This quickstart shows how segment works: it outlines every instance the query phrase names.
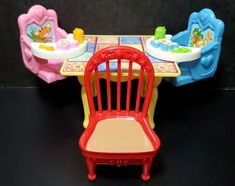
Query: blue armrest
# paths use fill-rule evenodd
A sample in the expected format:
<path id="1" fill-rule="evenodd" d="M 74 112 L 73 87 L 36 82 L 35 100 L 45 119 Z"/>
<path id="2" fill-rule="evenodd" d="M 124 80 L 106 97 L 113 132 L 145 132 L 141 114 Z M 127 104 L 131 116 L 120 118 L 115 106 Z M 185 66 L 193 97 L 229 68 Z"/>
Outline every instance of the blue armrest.
<path id="1" fill-rule="evenodd" d="M 179 32 L 179 33 L 175 35 L 171 38 L 172 42 L 175 42 L 182 46 L 186 46 L 188 45 L 189 35 L 190 35 L 188 30 L 184 30 L 186 31 Z"/>
<path id="2" fill-rule="evenodd" d="M 214 71 L 215 71 L 217 66 L 219 54 L 220 52 L 220 43 L 218 42 L 210 42 L 212 43 L 208 43 L 205 47 L 202 48 L 201 53 L 201 58 L 200 63 L 204 68 L 208 68 L 210 66 L 214 63 L 216 64 L 214 65 L 215 69 Z"/>
<path id="3" fill-rule="evenodd" d="M 202 48 L 201 52 L 201 56 L 203 56 L 218 48 L 220 43 L 218 42 L 210 42 L 212 43 L 208 43 L 205 47 Z"/>

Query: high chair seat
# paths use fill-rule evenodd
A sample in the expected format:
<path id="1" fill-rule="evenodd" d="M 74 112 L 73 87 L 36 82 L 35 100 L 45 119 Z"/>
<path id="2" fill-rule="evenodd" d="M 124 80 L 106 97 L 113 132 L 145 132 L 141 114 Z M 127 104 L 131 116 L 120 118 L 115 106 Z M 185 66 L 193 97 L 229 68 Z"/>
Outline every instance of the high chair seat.
<path id="1" fill-rule="evenodd" d="M 208 78 L 212 77 L 215 73 L 218 65 L 221 48 L 222 37 L 224 30 L 224 24 L 222 20 L 217 19 L 213 11 L 207 8 L 205 8 L 198 12 L 193 12 L 190 16 L 188 21 L 188 25 L 187 30 L 180 32 L 172 37 L 171 41 L 176 43 L 187 48 L 191 47 L 196 48 L 197 51 L 200 51 L 200 58 L 188 58 L 188 54 L 183 54 L 181 60 L 175 60 L 178 64 L 181 71 L 181 76 L 174 78 L 166 78 L 164 79 L 170 82 L 176 86 L 179 86 L 191 83 Z"/>
<path id="2" fill-rule="evenodd" d="M 58 25 L 57 15 L 55 11 L 51 9 L 47 9 L 40 5 L 33 5 L 26 14 L 23 14 L 18 17 L 18 23 L 20 31 L 20 41 L 21 49 L 23 60 L 25 67 L 42 79 L 48 83 L 51 83 L 66 78 L 60 75 L 60 69 L 65 59 L 74 57 L 83 54 L 87 49 L 87 45 L 85 41 L 83 44 L 78 44 L 75 40 L 62 29 Z"/>
<path id="3" fill-rule="evenodd" d="M 138 122 L 133 118 L 112 118 L 110 119 L 105 119 L 98 122 L 90 138 L 87 143 L 86 148 L 88 151 L 99 152 L 126 153 L 126 152 L 130 153 L 139 152 L 148 152 L 154 150 L 152 144 L 149 139 L 139 122 Z"/>

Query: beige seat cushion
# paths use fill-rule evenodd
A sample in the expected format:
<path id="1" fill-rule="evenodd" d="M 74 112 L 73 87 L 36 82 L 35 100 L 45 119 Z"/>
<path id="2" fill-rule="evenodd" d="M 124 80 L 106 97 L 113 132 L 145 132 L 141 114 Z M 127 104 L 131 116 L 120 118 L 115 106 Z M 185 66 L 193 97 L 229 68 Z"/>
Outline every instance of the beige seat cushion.
<path id="1" fill-rule="evenodd" d="M 118 153 L 123 152 L 121 153 L 130 152 L 147 152 L 153 150 L 153 146 L 149 139 L 145 133 L 142 127 L 137 121 L 132 118 L 114 118 L 110 119 L 107 119 L 99 121 L 96 126 L 93 133 L 88 141 L 86 148 L 88 151 L 99 152 L 109 152 Z"/>

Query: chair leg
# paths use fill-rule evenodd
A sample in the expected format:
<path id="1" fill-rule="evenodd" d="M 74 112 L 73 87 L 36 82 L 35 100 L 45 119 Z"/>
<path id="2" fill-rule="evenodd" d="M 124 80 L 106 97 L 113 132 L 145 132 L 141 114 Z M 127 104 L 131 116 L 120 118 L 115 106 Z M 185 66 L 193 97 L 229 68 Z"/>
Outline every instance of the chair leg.
<path id="1" fill-rule="evenodd" d="M 91 182 L 92 181 L 96 179 L 96 172 L 95 174 L 96 165 L 94 161 L 88 158 L 86 158 L 86 163 L 88 171 L 88 178 Z"/>
<path id="2" fill-rule="evenodd" d="M 146 160 L 145 161 L 142 166 L 142 175 L 141 176 L 142 180 L 147 181 L 150 179 L 150 173 L 149 175 L 152 164 L 152 159 L 148 159 Z"/>

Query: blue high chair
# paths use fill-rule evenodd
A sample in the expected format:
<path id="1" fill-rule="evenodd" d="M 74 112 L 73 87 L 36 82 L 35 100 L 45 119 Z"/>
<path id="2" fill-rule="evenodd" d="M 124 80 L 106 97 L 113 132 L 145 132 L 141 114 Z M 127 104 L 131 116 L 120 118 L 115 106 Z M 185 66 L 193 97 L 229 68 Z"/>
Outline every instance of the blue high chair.
<path id="1" fill-rule="evenodd" d="M 193 12 L 190 17 L 188 22 L 188 26 L 187 30 L 181 32 L 175 35 L 171 39 L 172 41 L 178 43 L 179 45 L 193 47 L 201 48 L 201 56 L 198 60 L 183 62 L 178 62 L 179 67 L 181 71 L 181 76 L 174 78 L 167 78 L 166 80 L 170 82 L 176 86 L 179 86 L 195 82 L 196 81 L 208 78 L 214 75 L 218 65 L 219 56 L 220 56 L 222 38 L 224 30 L 224 24 L 220 19 L 216 19 L 215 15 L 212 10 L 206 8 L 197 13 L 198 12 Z"/>

